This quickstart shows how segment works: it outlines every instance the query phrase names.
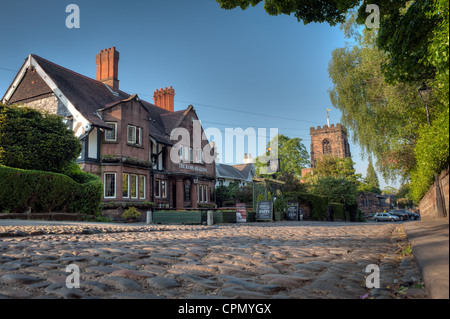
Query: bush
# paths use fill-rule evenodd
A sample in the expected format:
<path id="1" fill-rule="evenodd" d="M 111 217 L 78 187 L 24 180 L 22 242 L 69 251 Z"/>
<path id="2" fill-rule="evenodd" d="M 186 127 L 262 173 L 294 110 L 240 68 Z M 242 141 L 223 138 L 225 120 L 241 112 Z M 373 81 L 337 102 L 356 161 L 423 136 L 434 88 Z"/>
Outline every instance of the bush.
<path id="1" fill-rule="evenodd" d="M 66 175 L 40 171 L 16 169 L 0 165 L 0 211 L 8 211 L 12 213 L 22 213 L 30 209 L 35 213 L 58 212 L 89 214 L 94 214 L 99 211 L 100 204 L 102 197 L 103 186 L 101 180 L 93 175 L 87 175 L 83 177 L 89 181 L 85 183 L 78 183 Z"/>
<path id="2" fill-rule="evenodd" d="M 311 218 L 314 220 L 326 220 L 328 213 L 328 199 L 326 196 L 316 195 L 308 193 L 300 192 L 288 192 L 284 194 L 285 198 L 288 202 L 297 202 L 311 206 Z"/>
<path id="3" fill-rule="evenodd" d="M 128 219 L 132 219 L 139 220 L 140 216 L 141 218 L 141 213 L 134 207 L 130 207 L 122 214 L 122 218 L 126 220 Z"/>
<path id="4" fill-rule="evenodd" d="M 30 169 L 63 173 L 76 160 L 82 149 L 81 142 L 74 136 L 73 131 L 67 129 L 60 116 L 49 114 L 42 114 L 38 111 L 28 107 L 10 106 L 6 106 L 0 103 L 0 165 L 24 169 Z"/>

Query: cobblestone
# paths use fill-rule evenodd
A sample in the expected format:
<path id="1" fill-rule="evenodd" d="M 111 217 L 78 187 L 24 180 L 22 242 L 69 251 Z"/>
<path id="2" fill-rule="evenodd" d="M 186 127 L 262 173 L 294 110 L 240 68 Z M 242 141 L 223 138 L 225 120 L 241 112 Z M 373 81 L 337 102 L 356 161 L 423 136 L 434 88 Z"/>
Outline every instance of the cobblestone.
<path id="1" fill-rule="evenodd" d="M 256 223 L 213 226 L 192 226 L 128 225 L 69 223 L 54 224 L 37 222 L 19 223 L 1 221 L 0 226 L 0 298 L 65 298 L 146 299 L 169 298 L 268 298 L 272 299 L 299 298 L 427 298 L 413 256 L 402 256 L 397 252 L 408 244 L 400 223 L 347 223 L 301 222 Z M 379 265 L 382 286 L 378 289 L 368 289 L 365 282 L 368 275 L 365 271 L 369 264 Z M 68 289 L 65 284 L 67 276 L 66 266 L 75 263 L 80 269 L 80 288 Z"/>

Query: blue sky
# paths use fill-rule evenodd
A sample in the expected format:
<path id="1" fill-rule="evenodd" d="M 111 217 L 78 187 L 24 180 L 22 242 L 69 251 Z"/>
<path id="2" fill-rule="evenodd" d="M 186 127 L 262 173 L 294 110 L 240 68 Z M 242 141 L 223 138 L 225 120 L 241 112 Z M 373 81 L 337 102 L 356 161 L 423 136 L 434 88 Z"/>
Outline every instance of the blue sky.
<path id="1" fill-rule="evenodd" d="M 4 94 L 9 85 L 28 54 L 33 53 L 84 75 L 95 78 L 96 74 L 95 56 L 100 50 L 115 46 L 120 53 L 119 72 L 120 88 L 129 93 L 137 93 L 141 98 L 152 102 L 153 90 L 172 85 L 175 90 L 175 110 L 184 109 L 190 104 L 194 105 L 205 128 L 216 127 L 222 130 L 228 127 L 279 128 L 279 133 L 292 137 L 300 137 L 309 152 L 310 148 L 309 128 L 326 124 L 326 109 L 330 108 L 331 123 L 338 123 L 341 115 L 339 111 L 331 107 L 328 92 L 332 85 L 327 70 L 333 49 L 345 46 L 345 39 L 338 27 L 331 27 L 327 24 L 314 24 L 304 25 L 291 16 L 269 16 L 264 10 L 262 5 L 244 11 L 237 9 L 229 11 L 221 9 L 215 0 L 132 0 L 126 1 L 86 0 L 54 1 L 17 0 L 3 3 L 0 24 L 0 36 L 3 48 L 0 52 L 0 96 Z M 80 29 L 67 29 L 65 22 L 67 17 L 66 6 L 73 3 L 80 7 Z M 361 160 L 359 147 L 351 143 L 351 149 L 357 172 L 365 176 L 368 160 Z M 386 185 L 379 173 L 381 186 Z"/>

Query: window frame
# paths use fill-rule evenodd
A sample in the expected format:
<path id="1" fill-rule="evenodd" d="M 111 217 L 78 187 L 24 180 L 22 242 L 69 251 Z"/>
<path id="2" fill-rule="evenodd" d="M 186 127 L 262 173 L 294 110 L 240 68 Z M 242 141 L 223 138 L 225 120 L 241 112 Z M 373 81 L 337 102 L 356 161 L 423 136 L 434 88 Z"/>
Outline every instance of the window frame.
<path id="1" fill-rule="evenodd" d="M 105 199 L 115 199 L 117 196 L 117 173 L 113 172 L 105 172 L 103 181 L 104 183 L 104 194 L 103 194 Z M 109 185 L 110 184 L 106 182 L 107 178 L 107 176 L 114 176 L 114 181 L 113 192 L 114 192 L 113 196 L 107 196 L 107 189 Z"/>
<path id="2" fill-rule="evenodd" d="M 130 199 L 130 174 L 128 173 L 123 173 L 122 176 L 122 198 Z M 125 196 L 123 195 L 125 180 L 125 174 L 126 176 L 126 182 L 127 186 L 126 189 L 127 195 Z"/>
<path id="3" fill-rule="evenodd" d="M 112 124 L 114 126 L 113 130 L 112 130 L 114 134 L 114 138 L 112 139 L 110 139 L 107 137 L 109 132 L 111 132 L 111 130 L 105 130 L 105 135 L 104 137 L 106 142 L 117 142 L 117 122 L 105 122 L 108 126 Z"/>

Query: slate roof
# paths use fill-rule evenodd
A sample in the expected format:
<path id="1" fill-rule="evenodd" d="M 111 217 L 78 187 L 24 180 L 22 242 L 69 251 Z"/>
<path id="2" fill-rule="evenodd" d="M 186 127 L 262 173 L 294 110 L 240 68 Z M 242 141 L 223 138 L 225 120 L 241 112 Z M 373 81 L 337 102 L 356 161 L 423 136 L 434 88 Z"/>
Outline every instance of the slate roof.
<path id="1" fill-rule="evenodd" d="M 254 170 L 254 166 L 253 163 L 249 163 L 245 164 L 241 164 L 233 165 L 233 167 L 239 170 L 242 175 L 246 178 L 248 178 L 249 174 L 253 172 L 251 171 Z"/>
<path id="2" fill-rule="evenodd" d="M 96 113 L 100 109 L 117 104 L 134 96 L 120 90 L 115 94 L 103 83 L 70 70 L 38 56 L 34 54 L 31 55 L 66 97 L 83 116 L 95 126 L 109 128 Z M 139 99 L 143 106 L 147 109 L 150 119 L 150 136 L 154 138 L 157 142 L 172 145 L 168 138 L 168 134 L 178 122 L 185 110 L 174 112 L 167 111 L 149 102 Z"/>
<path id="3" fill-rule="evenodd" d="M 225 178 L 242 180 L 246 180 L 247 178 L 243 176 L 239 170 L 231 165 L 222 164 L 216 163 L 216 176 L 218 179 L 221 178 Z"/>

